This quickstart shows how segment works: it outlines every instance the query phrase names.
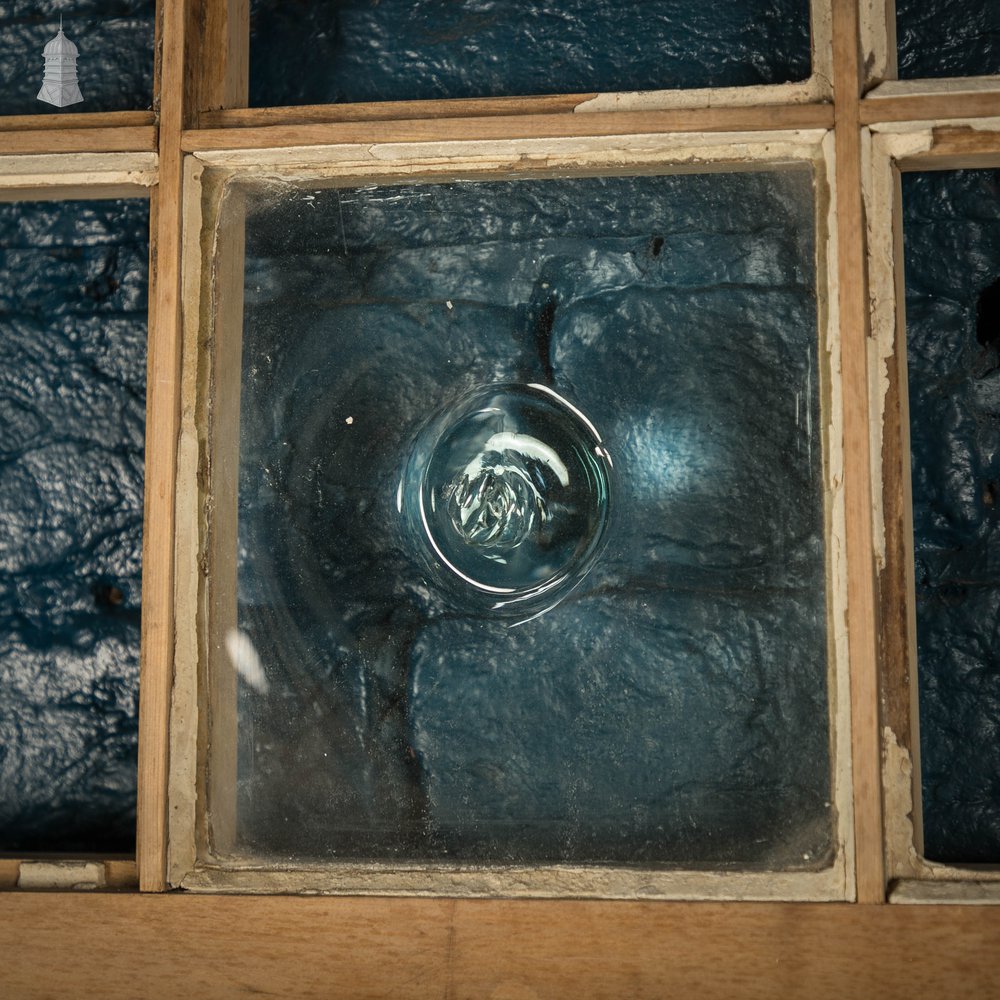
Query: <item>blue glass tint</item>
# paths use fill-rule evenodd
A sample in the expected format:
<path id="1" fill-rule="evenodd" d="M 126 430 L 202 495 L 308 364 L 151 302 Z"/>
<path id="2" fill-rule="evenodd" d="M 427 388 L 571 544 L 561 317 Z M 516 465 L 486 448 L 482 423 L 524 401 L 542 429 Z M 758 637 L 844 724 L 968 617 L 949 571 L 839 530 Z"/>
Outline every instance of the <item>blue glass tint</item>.
<path id="1" fill-rule="evenodd" d="M 526 0 L 340 0 L 326 3 L 289 4 L 274 0 L 251 0 L 250 103 L 255 106 L 734 86 L 804 81 L 810 74 L 809 0 L 733 0 L 712 4 L 686 0 L 566 0 L 558 4 Z"/>
<path id="2" fill-rule="evenodd" d="M 83 102 L 61 108 L 37 100 L 44 71 L 43 48 L 59 31 L 60 12 L 47 5 L 16 0 L 0 9 L 0 115 L 91 112 L 147 109 L 152 107 L 155 0 L 81 0 L 62 11 L 65 36 L 80 50 L 76 65 Z"/>
<path id="3" fill-rule="evenodd" d="M 979 76 L 1000 73 L 1000 6 L 993 0 L 896 0 L 898 71 L 900 79 Z"/>
<path id="4" fill-rule="evenodd" d="M 907 348 L 913 499 L 920 727 L 925 856 L 950 862 L 1000 862 L 1000 437 L 1000 171 L 955 171 L 903 175 Z"/>
<path id="5" fill-rule="evenodd" d="M 0 481 L 0 851 L 128 852 L 134 848 L 148 261 L 148 202 L 127 201 L 0 204 Z"/>
<path id="6" fill-rule="evenodd" d="M 239 832 L 243 851 L 283 857 L 823 866 L 832 847 L 822 458 L 812 174 L 805 166 L 760 173 L 473 183 L 321 190 L 249 188 L 239 492 L 239 626 L 267 681 L 240 687 Z"/>

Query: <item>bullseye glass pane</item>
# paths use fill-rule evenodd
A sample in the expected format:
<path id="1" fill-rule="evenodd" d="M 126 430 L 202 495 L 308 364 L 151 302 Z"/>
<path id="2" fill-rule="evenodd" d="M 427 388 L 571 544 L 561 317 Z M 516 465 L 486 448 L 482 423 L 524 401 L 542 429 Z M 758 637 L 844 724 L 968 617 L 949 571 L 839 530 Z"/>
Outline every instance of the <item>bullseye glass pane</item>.
<path id="1" fill-rule="evenodd" d="M 239 672 L 237 853 L 276 859 L 407 859 L 818 868 L 832 851 L 822 425 L 812 172 L 806 168 L 696 176 L 474 182 L 353 189 L 248 188 L 239 457 L 237 625 L 214 669 Z"/>

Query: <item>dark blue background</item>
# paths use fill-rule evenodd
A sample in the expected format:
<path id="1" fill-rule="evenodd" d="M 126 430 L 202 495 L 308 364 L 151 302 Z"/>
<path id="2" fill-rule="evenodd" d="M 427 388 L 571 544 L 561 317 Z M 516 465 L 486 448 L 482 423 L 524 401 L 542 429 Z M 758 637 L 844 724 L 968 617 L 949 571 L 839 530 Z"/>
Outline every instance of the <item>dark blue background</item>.
<path id="1" fill-rule="evenodd" d="M 154 0 L 71 0 L 43 3 L 32 0 L 13 0 L 0 5 L 0 114 L 7 115 L 139 110 L 151 108 L 153 92 Z M 78 78 L 84 101 L 62 109 L 37 100 L 44 71 L 43 47 L 58 32 L 60 13 L 65 34 L 78 48 Z"/>
<path id="2" fill-rule="evenodd" d="M 809 0 L 585 0 L 457 0 L 251 0 L 250 101 L 252 106 L 753 85 L 803 80 L 810 75 Z"/>
<path id="3" fill-rule="evenodd" d="M 922 781 L 926 856 L 936 860 L 957 862 L 1000 861 L 1000 467 L 1000 358 L 996 343 L 987 347 L 977 341 L 977 303 L 982 291 L 1000 277 L 1000 171 L 962 171 L 903 175 L 907 337 L 915 547 Z M 991 325 L 1000 338 L 999 316 Z"/>
<path id="4" fill-rule="evenodd" d="M 0 850 L 129 851 L 134 845 L 148 259 L 148 202 L 116 201 L 0 204 L 0 715 Z"/>
<path id="5" fill-rule="evenodd" d="M 265 189 L 249 199 L 240 489 L 240 618 L 273 682 L 267 696 L 245 688 L 241 710 L 240 829 L 248 852 L 286 857 L 422 858 L 818 867 L 832 847 L 821 435 L 812 175 L 803 167 L 756 173 L 475 183 L 313 191 Z M 538 620 L 510 629 L 473 602 L 456 601 L 423 559 L 425 543 L 395 508 L 399 477 L 424 419 L 477 385 L 508 381 L 548 383 L 593 420 L 613 458 L 615 486 L 607 548 L 578 590 Z"/>

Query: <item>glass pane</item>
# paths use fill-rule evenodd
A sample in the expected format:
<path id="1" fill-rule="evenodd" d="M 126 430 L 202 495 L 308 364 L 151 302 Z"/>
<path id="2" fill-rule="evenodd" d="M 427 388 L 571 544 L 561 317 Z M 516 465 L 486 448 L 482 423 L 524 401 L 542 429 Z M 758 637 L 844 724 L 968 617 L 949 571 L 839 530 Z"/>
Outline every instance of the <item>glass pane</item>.
<path id="1" fill-rule="evenodd" d="M 240 671 L 238 852 L 274 858 L 452 859 L 821 867 L 832 849 L 821 433 L 812 175 L 806 167 L 724 175 L 546 180 L 315 190 L 249 188 L 240 442 L 238 622 L 215 669 Z"/>
<path id="2" fill-rule="evenodd" d="M 50 6 L 16 1 L 0 8 L 0 114 L 6 115 L 133 110 L 144 110 L 152 107 L 155 0 L 79 0 L 61 11 Z M 75 67 L 81 101 L 66 88 L 61 100 L 75 101 L 61 106 L 37 99 L 46 77 L 45 47 L 59 35 L 60 15 L 64 36 L 77 50 L 75 54 L 60 43 L 60 52 L 66 52 L 62 63 L 48 63 L 49 77 L 62 79 Z M 51 49 L 49 55 L 60 55 Z"/>
<path id="3" fill-rule="evenodd" d="M 908 374 L 911 442 L 924 837 L 927 858 L 952 862 L 1000 862 L 1000 648 L 1000 466 L 1000 171 L 986 170 L 903 175 Z"/>
<path id="4" fill-rule="evenodd" d="M 0 851 L 125 852 L 134 848 L 136 768 L 149 207 L 145 200 L 0 204 L 0 505 L 0 818 Z"/>
<path id="5" fill-rule="evenodd" d="M 346 0 L 291 5 L 277 0 L 251 0 L 250 103 L 254 106 L 755 85 L 804 80 L 810 75 L 809 0 L 730 0 L 722 5 L 691 0 L 566 0 L 558 4 L 527 0 Z"/>
<path id="6" fill-rule="evenodd" d="M 898 59 L 898 70 L 900 79 L 990 75 L 1000 73 L 1000 5 L 993 0 L 896 0 Z"/>

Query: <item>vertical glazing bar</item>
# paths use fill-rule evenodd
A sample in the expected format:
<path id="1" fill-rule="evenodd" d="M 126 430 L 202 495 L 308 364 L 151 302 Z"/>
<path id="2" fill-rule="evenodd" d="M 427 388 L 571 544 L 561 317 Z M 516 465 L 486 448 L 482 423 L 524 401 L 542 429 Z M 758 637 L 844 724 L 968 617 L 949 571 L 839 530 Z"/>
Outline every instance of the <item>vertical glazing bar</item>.
<path id="1" fill-rule="evenodd" d="M 878 624 L 875 590 L 867 360 L 869 320 L 865 262 L 864 214 L 861 190 L 861 137 L 859 107 L 863 69 L 860 57 L 859 21 L 857 0 L 834 0 L 833 15 L 836 173 L 839 262 L 838 271 L 844 398 L 844 442 L 848 577 L 848 615 L 852 713 L 852 753 L 857 893 L 858 902 L 873 903 L 885 901 L 877 644 Z"/>
<path id="2" fill-rule="evenodd" d="M 191 80 L 194 91 L 190 103 L 194 112 L 247 107 L 248 100 L 249 62 L 249 0 L 193 0 L 192 20 L 193 30 L 191 41 L 197 52 L 192 61 L 198 68 L 198 77 Z"/>
<path id="3" fill-rule="evenodd" d="M 231 852 L 236 836 L 237 805 L 238 671 L 242 657 L 257 655 L 246 647 L 250 640 L 238 632 L 238 509 L 245 241 L 245 193 L 234 184 L 225 196 L 212 266 L 213 321 L 209 431 L 210 455 L 208 565 L 208 708 L 206 744 L 210 749 L 207 766 L 208 845 L 215 856 Z"/>
<path id="4" fill-rule="evenodd" d="M 182 180 L 180 138 L 184 124 L 184 48 L 186 3 L 181 0 L 159 6 L 160 85 L 159 90 L 159 183 L 151 195 L 151 283 L 147 386 L 146 463 L 144 532 L 137 825 L 137 856 L 140 890 L 161 892 L 165 887 L 169 704 L 173 673 L 174 629 L 174 545 L 176 458 L 179 422 L 181 324 L 180 307 L 180 249 Z"/>

